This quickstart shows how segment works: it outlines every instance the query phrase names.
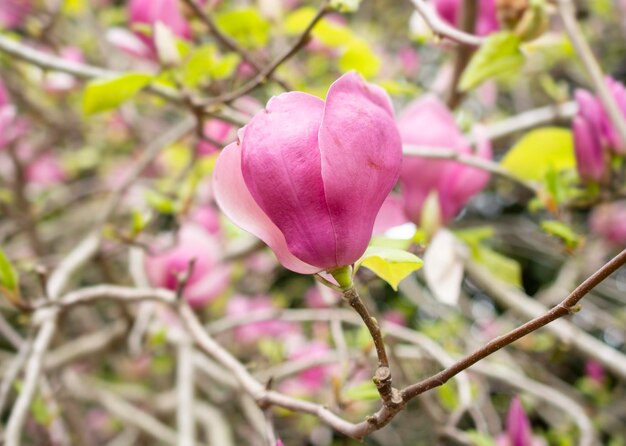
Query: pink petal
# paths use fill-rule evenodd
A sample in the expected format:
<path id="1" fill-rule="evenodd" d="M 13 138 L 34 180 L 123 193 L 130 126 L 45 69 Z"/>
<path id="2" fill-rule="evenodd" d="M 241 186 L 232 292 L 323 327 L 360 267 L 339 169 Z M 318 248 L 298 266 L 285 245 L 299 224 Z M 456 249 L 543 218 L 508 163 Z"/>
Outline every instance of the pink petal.
<path id="1" fill-rule="evenodd" d="M 353 263 L 363 254 L 370 240 L 375 219 L 385 199 L 397 181 L 402 160 L 402 151 L 399 133 L 395 123 L 392 105 L 388 96 L 380 87 L 368 84 L 356 73 L 351 72 L 344 75 L 332 84 L 328 93 L 321 127 L 319 133 L 319 143 L 322 165 L 322 176 L 327 201 L 337 240 L 337 265 L 347 265 Z"/>
<path id="2" fill-rule="evenodd" d="M 271 99 L 266 110 L 257 114 L 246 127 L 242 144 L 242 169 L 245 182 L 254 200 L 284 235 L 290 252 L 303 261 L 324 269 L 337 266 L 335 233 L 329 214 L 320 167 L 320 156 L 317 137 L 324 106 L 323 101 L 313 96 L 299 92 L 289 92 Z"/>
<path id="3" fill-rule="evenodd" d="M 373 230 L 373 235 L 379 235 L 384 234 L 388 229 L 408 223 L 408 219 L 404 211 L 404 200 L 399 196 L 395 194 L 390 194 L 384 201 L 376 218 Z"/>
<path id="4" fill-rule="evenodd" d="M 265 242 L 273 251 L 282 265 L 293 271 L 304 274 L 311 274 L 319 271 L 319 268 L 306 263 L 296 257 L 289 251 L 284 235 L 263 211 L 255 201 L 245 183 L 241 168 L 241 157 L 242 147 L 237 143 L 232 143 L 223 149 L 216 163 L 213 175 L 213 185 L 216 201 L 226 216 L 243 229 L 253 234 Z"/>

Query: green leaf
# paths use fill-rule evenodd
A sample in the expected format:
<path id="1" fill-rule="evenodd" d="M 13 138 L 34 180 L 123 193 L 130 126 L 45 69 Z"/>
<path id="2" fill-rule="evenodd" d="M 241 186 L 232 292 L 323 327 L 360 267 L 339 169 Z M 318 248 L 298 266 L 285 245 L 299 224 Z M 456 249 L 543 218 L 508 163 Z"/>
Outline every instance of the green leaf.
<path id="1" fill-rule="evenodd" d="M 541 227 L 545 232 L 549 234 L 557 237 L 561 239 L 569 249 L 573 249 L 577 247 L 580 242 L 580 236 L 575 233 L 573 229 L 564 223 L 554 220 L 550 220 L 541 222 Z"/>
<path id="2" fill-rule="evenodd" d="M 84 113 L 89 115 L 114 109 L 126 101 L 130 99 L 153 80 L 154 76 L 146 73 L 129 73 L 114 78 L 91 81 L 85 88 L 82 105 Z"/>
<path id="3" fill-rule="evenodd" d="M 355 70 L 366 78 L 371 78 L 378 74 L 381 66 L 381 61 L 368 44 L 362 41 L 355 40 L 344 51 L 339 60 L 339 68 L 344 72 Z"/>
<path id="4" fill-rule="evenodd" d="M 348 388 L 345 392 L 345 397 L 352 401 L 369 401 L 376 400 L 380 398 L 378 391 L 374 383 L 370 381 L 365 381 L 355 385 Z"/>
<path id="5" fill-rule="evenodd" d="M 2 249 L 0 249 L 0 286 L 10 291 L 15 292 L 18 290 L 19 283 L 19 279 L 18 275 L 16 271 Z"/>
<path id="6" fill-rule="evenodd" d="M 386 281 L 395 290 L 397 290 L 398 284 L 411 273 L 421 268 L 423 264 L 422 260 L 413 254 L 403 250 L 376 246 L 371 246 L 366 251 L 362 257 L 357 263 L 357 266 L 363 266 L 369 269 L 382 279 Z"/>
<path id="7" fill-rule="evenodd" d="M 218 80 L 228 78 L 233 74 L 241 60 L 237 54 L 233 53 L 229 53 L 223 56 L 219 54 L 217 47 L 211 43 L 198 48 L 193 52 L 184 66 L 182 71 L 183 79 L 183 83 L 188 86 L 195 87 L 207 79 L 214 79 Z"/>
<path id="8" fill-rule="evenodd" d="M 455 410 L 458 406 L 458 399 L 456 393 L 454 384 L 449 382 L 437 388 L 437 396 L 443 407 L 450 411 Z"/>
<path id="9" fill-rule="evenodd" d="M 521 267 L 518 262 L 495 251 L 483 245 L 478 245 L 472 251 L 472 257 L 477 263 L 481 264 L 485 267 L 497 278 L 504 282 L 521 288 L 522 284 L 521 279 Z"/>
<path id="10" fill-rule="evenodd" d="M 546 127 L 529 132 L 508 152 L 501 162 L 503 167 L 521 179 L 541 181 L 545 179 L 547 174 L 551 169 L 557 172 L 574 169 L 576 164 L 571 130 L 554 127 Z"/>
<path id="11" fill-rule="evenodd" d="M 244 8 L 218 14 L 216 20 L 218 26 L 222 31 L 235 39 L 243 46 L 247 48 L 256 48 L 264 46 L 269 41 L 270 24 L 267 20 L 263 18 L 257 10 L 253 8 Z"/>
<path id="12" fill-rule="evenodd" d="M 170 215 L 175 213 L 176 209 L 176 205 L 173 200 L 166 196 L 158 192 L 152 190 L 148 190 L 146 194 L 146 200 L 149 206 L 158 212 L 162 214 Z"/>
<path id="13" fill-rule="evenodd" d="M 462 75 L 459 86 L 460 91 L 467 91 L 479 85 L 488 79 L 494 77 L 503 77 L 519 70 L 524 65 L 524 57 L 519 48 L 521 42 L 518 36 L 509 31 L 504 31 L 497 33 L 491 34 L 481 46 L 472 59 Z"/>
<path id="14" fill-rule="evenodd" d="M 361 0 L 331 0 L 330 4 L 332 8 L 333 8 L 341 12 L 356 12 L 360 6 Z"/>

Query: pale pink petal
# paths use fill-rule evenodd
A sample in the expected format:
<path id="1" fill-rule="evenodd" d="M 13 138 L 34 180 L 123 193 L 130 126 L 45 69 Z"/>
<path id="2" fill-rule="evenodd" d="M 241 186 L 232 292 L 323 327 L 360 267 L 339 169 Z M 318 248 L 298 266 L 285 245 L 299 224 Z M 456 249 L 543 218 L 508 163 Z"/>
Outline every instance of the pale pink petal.
<path id="1" fill-rule="evenodd" d="M 251 195 L 244 181 L 241 166 L 241 146 L 235 142 L 223 149 L 216 163 L 213 175 L 213 185 L 216 201 L 226 216 L 243 229 L 253 234 L 265 242 L 273 251 L 282 265 L 293 271 L 305 274 L 311 274 L 317 272 L 321 269 L 306 263 L 296 257 L 289 251 L 284 235 L 262 210 Z"/>

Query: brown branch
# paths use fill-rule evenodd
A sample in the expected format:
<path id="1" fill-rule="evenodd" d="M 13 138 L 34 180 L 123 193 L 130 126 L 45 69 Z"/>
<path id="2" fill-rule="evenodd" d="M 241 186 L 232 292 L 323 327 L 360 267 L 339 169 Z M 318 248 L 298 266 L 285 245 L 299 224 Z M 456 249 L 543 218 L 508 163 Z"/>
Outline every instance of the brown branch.
<path id="1" fill-rule="evenodd" d="M 456 51 L 452 76 L 448 94 L 447 103 L 449 108 L 453 109 L 457 107 L 465 95 L 458 90 L 458 85 L 462 75 L 470 60 L 474 52 L 473 46 L 466 44 L 460 44 Z M 478 0 L 464 0 L 462 4 L 460 19 L 460 24 L 461 30 L 470 34 L 474 33 L 476 23 L 478 14 Z"/>
<path id="2" fill-rule="evenodd" d="M 359 315 L 367 328 L 373 341 L 376 350 L 378 361 L 378 365 L 373 380 L 383 401 L 386 406 L 395 406 L 402 405 L 402 400 L 397 390 L 392 387 L 392 379 L 391 372 L 382 334 L 377 320 L 371 316 L 367 308 L 361 299 L 355 287 L 353 286 L 343 291 L 343 298 Z"/>
<path id="3" fill-rule="evenodd" d="M 198 105 L 205 106 L 211 109 L 217 104 L 230 102 L 250 92 L 266 81 L 279 67 L 293 56 L 302 48 L 306 45 L 309 40 L 310 35 L 316 25 L 331 9 L 328 2 L 324 1 L 311 21 L 300 36 L 298 40 L 279 57 L 273 62 L 263 69 L 250 81 L 237 89 L 219 96 L 204 101 L 200 101 Z"/>
<path id="4" fill-rule="evenodd" d="M 494 339 L 473 353 L 464 357 L 448 368 L 422 381 L 404 388 L 401 393 L 405 402 L 431 389 L 442 385 L 458 373 L 468 368 L 475 363 L 532 332 L 562 317 L 579 311 L 578 302 L 596 286 L 626 263 L 626 248 L 581 284 L 566 298 L 559 304 L 543 315 L 532 320 L 508 333 Z"/>

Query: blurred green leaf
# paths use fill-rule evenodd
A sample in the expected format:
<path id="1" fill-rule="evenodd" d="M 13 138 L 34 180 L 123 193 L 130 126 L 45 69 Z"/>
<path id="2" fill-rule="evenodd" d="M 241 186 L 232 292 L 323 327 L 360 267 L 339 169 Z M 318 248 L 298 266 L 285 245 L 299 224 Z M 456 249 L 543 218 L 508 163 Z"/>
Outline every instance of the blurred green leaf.
<path id="1" fill-rule="evenodd" d="M 465 432 L 466 436 L 469 438 L 473 446 L 497 446 L 495 441 L 492 438 L 485 434 L 481 433 L 477 431 L 470 430 Z"/>
<path id="2" fill-rule="evenodd" d="M 522 287 L 521 274 L 521 267 L 518 262 L 497 252 L 492 249 L 481 244 L 479 244 L 472 251 L 472 256 L 473 260 L 487 268 L 494 276 L 504 282 L 518 287 Z"/>
<path id="3" fill-rule="evenodd" d="M 570 130 L 554 127 L 545 127 L 528 133 L 510 149 L 500 163 L 503 167 L 521 179 L 530 180 L 543 180 L 550 169 L 559 172 L 575 168 L 576 163 L 574 151 L 572 134 Z"/>
<path id="4" fill-rule="evenodd" d="M 153 80 L 154 76 L 146 73 L 129 73 L 111 79 L 95 80 L 88 83 L 84 92 L 82 105 L 84 113 L 89 115 L 114 109 L 126 101 L 130 99 Z"/>
<path id="5" fill-rule="evenodd" d="M 205 80 L 210 79 L 221 80 L 229 77 L 233 74 L 241 60 L 237 54 L 233 53 L 229 53 L 224 56 L 220 55 L 216 46 L 212 44 L 208 44 L 200 47 L 193 51 L 182 70 L 183 82 L 186 86 L 195 87 Z"/>
<path id="6" fill-rule="evenodd" d="M 503 77 L 519 70 L 524 65 L 524 57 L 519 48 L 521 42 L 518 36 L 509 31 L 504 31 L 497 33 L 491 34 L 474 55 L 465 70 L 460 80 L 459 87 L 460 91 L 467 91 L 479 85 L 488 79 L 494 77 Z"/>
<path id="7" fill-rule="evenodd" d="M 376 400 L 380 398 L 378 391 L 374 383 L 370 381 L 366 381 L 350 387 L 344 393 L 345 397 L 352 401 L 369 401 Z"/>
<path id="8" fill-rule="evenodd" d="M 10 291 L 14 292 L 18 290 L 19 282 L 19 278 L 17 273 L 10 261 L 2 249 L 0 249 L 0 286 Z"/>
<path id="9" fill-rule="evenodd" d="M 217 25 L 222 31 L 235 39 L 243 46 L 247 48 L 257 48 L 265 45 L 269 41 L 270 24 L 266 19 L 262 17 L 257 9 L 253 8 L 244 8 L 218 14 L 216 18 Z"/>
<path id="10" fill-rule="evenodd" d="M 153 209 L 162 214 L 170 215 L 175 213 L 176 209 L 176 205 L 174 201 L 170 198 L 154 190 L 150 190 L 146 192 L 146 200 L 149 206 Z"/>
<path id="11" fill-rule="evenodd" d="M 458 405 L 458 399 L 456 393 L 454 384 L 451 382 L 449 382 L 437 388 L 437 396 L 443 407 L 449 411 L 452 411 L 456 409 Z"/>
<path id="12" fill-rule="evenodd" d="M 381 66 L 381 61 L 368 44 L 361 41 L 355 40 L 344 51 L 339 60 L 339 67 L 344 72 L 355 70 L 366 78 L 370 78 L 377 75 Z"/>
<path id="13" fill-rule="evenodd" d="M 356 12 L 360 6 L 361 0 L 331 0 L 330 4 L 332 8 L 333 8 L 341 12 Z"/>
<path id="14" fill-rule="evenodd" d="M 357 267 L 363 266 L 371 270 L 379 277 L 384 280 L 396 291 L 399 283 L 399 282 L 413 272 L 421 268 L 424 263 L 420 258 L 409 252 L 403 250 L 387 247 L 371 246 L 366 251 L 362 257 L 357 263 Z"/>
<path id="15" fill-rule="evenodd" d="M 556 220 L 549 220 L 541 222 L 541 227 L 545 232 L 549 234 L 557 237 L 561 239 L 569 249 L 573 249 L 577 247 L 580 242 L 580 236 L 574 232 L 572 228 L 564 223 Z"/>

